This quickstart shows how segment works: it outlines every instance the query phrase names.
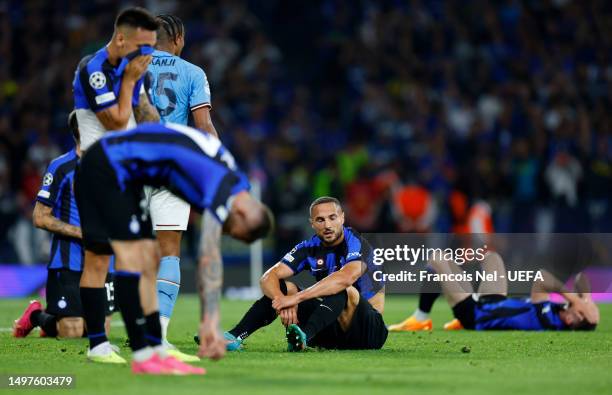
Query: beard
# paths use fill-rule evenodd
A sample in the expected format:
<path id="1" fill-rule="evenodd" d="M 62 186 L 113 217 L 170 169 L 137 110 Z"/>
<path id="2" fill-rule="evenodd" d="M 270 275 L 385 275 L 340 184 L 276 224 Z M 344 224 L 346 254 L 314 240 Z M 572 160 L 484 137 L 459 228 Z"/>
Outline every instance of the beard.
<path id="1" fill-rule="evenodd" d="M 332 244 L 336 242 L 341 236 L 342 234 L 342 230 L 338 231 L 332 230 L 332 232 L 330 233 L 323 233 L 321 236 L 325 244 Z"/>

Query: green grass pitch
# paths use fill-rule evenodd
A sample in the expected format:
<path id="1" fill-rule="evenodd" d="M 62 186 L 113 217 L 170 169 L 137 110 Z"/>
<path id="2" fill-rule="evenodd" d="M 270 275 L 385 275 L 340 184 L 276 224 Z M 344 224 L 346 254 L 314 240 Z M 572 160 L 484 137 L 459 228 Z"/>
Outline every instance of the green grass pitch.
<path id="1" fill-rule="evenodd" d="M 386 344 L 381 351 L 315 351 L 303 353 L 287 353 L 283 329 L 278 321 L 260 331 L 247 340 L 246 351 L 230 353 L 220 362 L 200 362 L 208 371 L 207 375 L 199 377 L 170 377 L 132 376 L 127 366 L 111 366 L 88 363 L 85 357 L 86 339 L 67 340 L 41 339 L 35 331 L 26 339 L 14 339 L 4 328 L 0 334 L 0 374 L 13 373 L 72 374 L 76 376 L 76 389 L 46 389 L 43 393 L 116 394 L 265 394 L 409 394 L 551 394 L 612 394 L 612 305 L 601 305 L 602 321 L 597 331 L 591 333 L 445 332 L 440 328 L 452 315 L 442 299 L 434 311 L 434 332 L 390 334 Z M 194 353 L 197 347 L 192 339 L 197 323 L 198 300 L 194 295 L 182 295 L 176 307 L 170 330 L 170 340 L 184 351 Z M 399 321 L 415 308 L 416 299 L 407 297 L 388 297 L 384 316 L 387 324 Z M 26 306 L 27 299 L 14 300 L 0 300 L 0 327 L 7 328 Z M 250 302 L 224 301 L 222 307 L 224 329 L 230 327 L 248 308 Z M 110 341 L 122 346 L 122 355 L 130 355 L 124 346 L 125 334 L 123 327 L 114 327 Z M 40 393 L 41 389 L 23 390 L 0 389 L 0 393 Z M 469 347 L 470 353 L 461 352 L 464 347 Z"/>

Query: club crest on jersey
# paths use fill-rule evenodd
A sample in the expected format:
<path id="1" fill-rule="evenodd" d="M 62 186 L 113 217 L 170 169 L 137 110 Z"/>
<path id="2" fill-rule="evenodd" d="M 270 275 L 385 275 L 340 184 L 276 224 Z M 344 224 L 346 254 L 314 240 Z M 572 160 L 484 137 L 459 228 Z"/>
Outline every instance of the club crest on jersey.
<path id="1" fill-rule="evenodd" d="M 44 186 L 48 186 L 52 184 L 53 180 L 53 175 L 50 173 L 46 173 L 44 176 L 43 180 L 43 184 Z"/>
<path id="2" fill-rule="evenodd" d="M 101 72 L 99 71 L 95 71 L 97 72 L 92 73 L 89 78 L 89 83 L 92 88 L 96 89 L 100 89 L 106 85 L 106 79 L 105 75 Z"/>

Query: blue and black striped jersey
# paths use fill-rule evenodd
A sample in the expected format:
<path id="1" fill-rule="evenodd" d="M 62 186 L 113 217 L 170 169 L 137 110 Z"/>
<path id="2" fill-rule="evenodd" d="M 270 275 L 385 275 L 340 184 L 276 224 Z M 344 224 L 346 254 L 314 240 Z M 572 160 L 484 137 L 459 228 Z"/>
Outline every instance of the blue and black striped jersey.
<path id="1" fill-rule="evenodd" d="M 475 308 L 475 330 L 528 330 L 532 331 L 553 330 L 563 330 L 568 328 L 559 316 L 559 312 L 564 306 L 560 304 L 550 302 L 532 303 L 529 299 L 510 298 L 497 302 L 477 304 Z"/>
<path id="2" fill-rule="evenodd" d="M 44 176 L 41 188 L 37 196 L 37 201 L 52 208 L 52 212 L 55 217 L 66 223 L 76 226 L 80 226 L 80 219 L 76 204 L 73 185 L 74 173 L 79 158 L 74 149 L 55 159 L 50 163 Z M 81 241 L 70 237 L 53 234 L 52 239 L 50 258 L 48 269 L 67 269 L 75 271 L 82 271 L 83 253 Z"/>
<path id="3" fill-rule="evenodd" d="M 374 281 L 373 272 L 380 269 L 373 264 L 373 250 L 368 241 L 352 228 L 343 227 L 344 240 L 336 246 L 324 246 L 319 237 L 315 235 L 308 239 L 301 242 L 282 258 L 281 262 L 290 267 L 295 274 L 307 269 L 318 281 L 337 271 L 350 262 L 359 261 L 366 265 L 367 269 L 353 285 L 365 299 L 369 299 L 384 287 L 384 283 L 380 281 Z"/>
<path id="4" fill-rule="evenodd" d="M 95 114 L 118 103 L 122 79 L 126 60 L 114 67 L 109 61 L 108 48 L 104 47 L 93 54 L 82 59 L 76 69 L 73 84 L 75 106 L 81 137 L 81 149 L 86 150 L 107 131 Z M 138 106 L 140 94 L 145 93 L 144 78 L 143 76 L 134 87 L 132 98 L 132 106 Z M 132 113 L 128 122 L 127 128 L 134 127 L 136 123 Z"/>
<path id="5" fill-rule="evenodd" d="M 156 187 L 165 187 L 200 211 L 207 209 L 222 223 L 227 218 L 232 198 L 235 194 L 250 188 L 246 175 L 239 170 L 232 155 L 217 138 L 187 126 L 170 123 L 165 124 L 145 123 L 135 128 L 122 132 L 113 132 L 102 138 L 100 142 L 111 165 L 115 172 L 120 188 L 124 189 L 127 184 L 134 183 Z"/>

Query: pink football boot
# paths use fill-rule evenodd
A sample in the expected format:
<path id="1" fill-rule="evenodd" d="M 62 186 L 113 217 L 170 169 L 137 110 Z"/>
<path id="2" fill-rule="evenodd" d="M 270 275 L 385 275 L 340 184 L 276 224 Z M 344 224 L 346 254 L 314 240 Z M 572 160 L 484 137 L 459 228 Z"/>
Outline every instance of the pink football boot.
<path id="1" fill-rule="evenodd" d="M 20 318 L 14 322 L 13 329 L 13 336 L 18 338 L 22 338 L 27 336 L 31 332 L 34 327 L 31 321 L 31 316 L 33 312 L 38 310 L 42 310 L 42 304 L 37 300 L 32 300 Z"/>

